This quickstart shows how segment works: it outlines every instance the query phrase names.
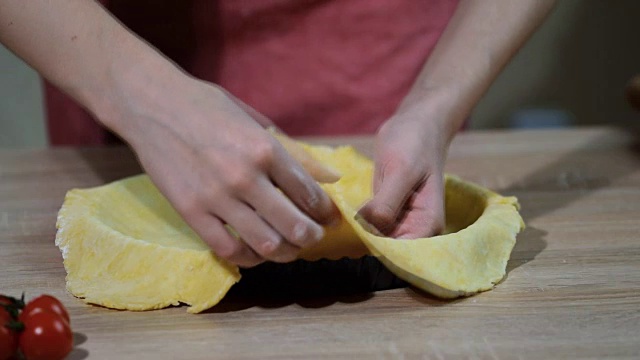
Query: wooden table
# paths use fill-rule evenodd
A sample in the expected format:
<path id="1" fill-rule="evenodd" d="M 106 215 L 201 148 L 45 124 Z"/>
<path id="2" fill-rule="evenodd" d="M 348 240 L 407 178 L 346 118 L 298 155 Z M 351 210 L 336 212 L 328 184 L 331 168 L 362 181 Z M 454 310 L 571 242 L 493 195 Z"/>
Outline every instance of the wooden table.
<path id="1" fill-rule="evenodd" d="M 76 345 L 70 359 L 159 359 L 372 357 L 377 358 L 640 358 L 640 136 L 633 131 L 608 128 L 591 128 L 555 131 L 500 131 L 463 133 L 456 139 L 450 152 L 447 170 L 504 193 L 518 196 L 528 228 L 520 235 L 508 266 L 508 278 L 494 290 L 468 298 L 444 302 L 407 288 L 346 297 L 333 297 L 302 301 L 294 299 L 276 304 L 256 298 L 240 304 L 224 303 L 205 314 L 189 315 L 183 307 L 147 312 L 124 312 L 86 305 L 65 292 L 62 260 L 54 241 L 56 213 L 68 188 L 98 185 L 140 171 L 132 154 L 124 148 L 74 150 L 0 151 L 0 291 L 16 295 L 24 290 L 30 296 L 48 292 L 62 299 L 71 312 Z M 366 152 L 371 151 L 369 138 L 320 139 L 330 143 L 354 143 Z"/>

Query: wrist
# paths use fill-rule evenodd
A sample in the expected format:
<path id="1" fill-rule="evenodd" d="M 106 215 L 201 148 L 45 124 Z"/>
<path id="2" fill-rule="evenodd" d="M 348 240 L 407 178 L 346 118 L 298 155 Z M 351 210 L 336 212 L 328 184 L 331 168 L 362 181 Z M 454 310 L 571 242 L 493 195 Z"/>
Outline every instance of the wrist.
<path id="1" fill-rule="evenodd" d="M 97 86 L 89 87 L 85 93 L 83 102 L 99 121 L 124 139 L 128 141 L 131 134 L 144 126 L 144 119 L 154 119 L 159 120 L 168 116 L 176 93 L 181 93 L 188 83 L 195 80 L 184 73 L 175 65 L 151 48 L 146 46 L 139 49 L 129 51 L 126 56 L 120 56 L 108 61 L 104 71 Z"/>
<path id="2" fill-rule="evenodd" d="M 397 110 L 394 117 L 416 119 L 422 123 L 432 131 L 435 126 L 435 131 L 443 135 L 445 142 L 449 143 L 460 129 L 472 110 L 466 104 L 459 90 L 453 87 L 443 88 L 421 89 L 414 89 L 407 95 Z M 412 114 L 412 116 L 402 116 L 406 114 Z"/>

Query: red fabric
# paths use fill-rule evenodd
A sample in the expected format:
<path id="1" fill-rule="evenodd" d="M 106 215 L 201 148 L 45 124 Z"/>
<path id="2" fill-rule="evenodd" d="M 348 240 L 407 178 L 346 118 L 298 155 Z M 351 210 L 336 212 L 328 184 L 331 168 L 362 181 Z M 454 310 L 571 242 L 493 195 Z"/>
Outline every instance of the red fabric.
<path id="1" fill-rule="evenodd" d="M 106 5 L 120 20 L 195 76 L 219 84 L 270 118 L 290 135 L 372 134 L 393 112 L 407 92 L 452 15 L 459 0 L 216 0 L 109 0 Z M 50 86 L 46 86 L 46 95 L 51 143 L 57 145 L 104 144 L 110 141 L 104 130 L 71 100 Z"/>

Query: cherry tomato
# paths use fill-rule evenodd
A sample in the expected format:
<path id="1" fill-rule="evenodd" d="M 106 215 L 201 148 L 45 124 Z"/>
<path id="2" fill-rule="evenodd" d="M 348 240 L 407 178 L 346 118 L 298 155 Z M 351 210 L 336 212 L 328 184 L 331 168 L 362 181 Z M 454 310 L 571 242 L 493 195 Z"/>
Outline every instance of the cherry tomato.
<path id="1" fill-rule="evenodd" d="M 18 346 L 18 333 L 10 329 L 7 324 L 12 321 L 12 317 L 2 308 L 0 308 L 0 360 L 6 360 L 12 358 L 15 354 L 17 350 Z"/>
<path id="2" fill-rule="evenodd" d="M 28 318 L 38 313 L 43 312 L 50 312 L 54 313 L 58 315 L 70 324 L 70 318 L 63 304 L 59 300 L 52 296 L 48 295 L 42 295 L 27 303 L 27 304 L 22 311 L 20 318 L 21 321 L 26 322 Z"/>
<path id="3" fill-rule="evenodd" d="M 25 329 L 21 334 L 19 340 L 19 346 L 26 360 L 62 360 L 70 353 L 73 347 L 73 335 L 69 324 L 60 315 L 50 312 L 38 312 L 27 318 L 24 322 Z"/>

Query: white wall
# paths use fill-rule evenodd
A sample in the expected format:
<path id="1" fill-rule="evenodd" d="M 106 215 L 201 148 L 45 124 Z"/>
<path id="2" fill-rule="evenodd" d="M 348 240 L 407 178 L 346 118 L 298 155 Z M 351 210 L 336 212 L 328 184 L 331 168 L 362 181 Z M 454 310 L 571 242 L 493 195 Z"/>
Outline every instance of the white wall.
<path id="1" fill-rule="evenodd" d="M 558 0 L 558 6 L 545 24 L 515 58 L 498 79 L 476 109 L 471 126 L 475 128 L 500 127 L 508 126 L 513 115 L 523 108 L 558 108 L 570 115 L 577 124 L 612 123 L 640 121 L 640 115 L 631 111 L 624 100 L 623 92 L 624 86 L 634 73 L 640 73 L 640 0 Z M 12 55 L 0 46 L 0 147 L 37 147 L 46 145 L 40 82 L 35 74 Z"/>
<path id="2" fill-rule="evenodd" d="M 634 74 L 640 74 L 640 0 L 558 0 L 558 5 L 547 21 L 513 60 L 497 80 L 477 108 L 473 117 L 472 128 L 506 126 L 513 113 L 521 108 L 560 108 L 570 113 L 578 124 L 615 123 L 640 121 L 640 114 L 633 113 L 624 98 L 624 86 Z"/>
<path id="3" fill-rule="evenodd" d="M 47 140 L 43 117 L 43 106 L 40 80 L 36 73 L 6 49 L 0 45 L 0 148 L 43 147 L 47 145 Z"/>

